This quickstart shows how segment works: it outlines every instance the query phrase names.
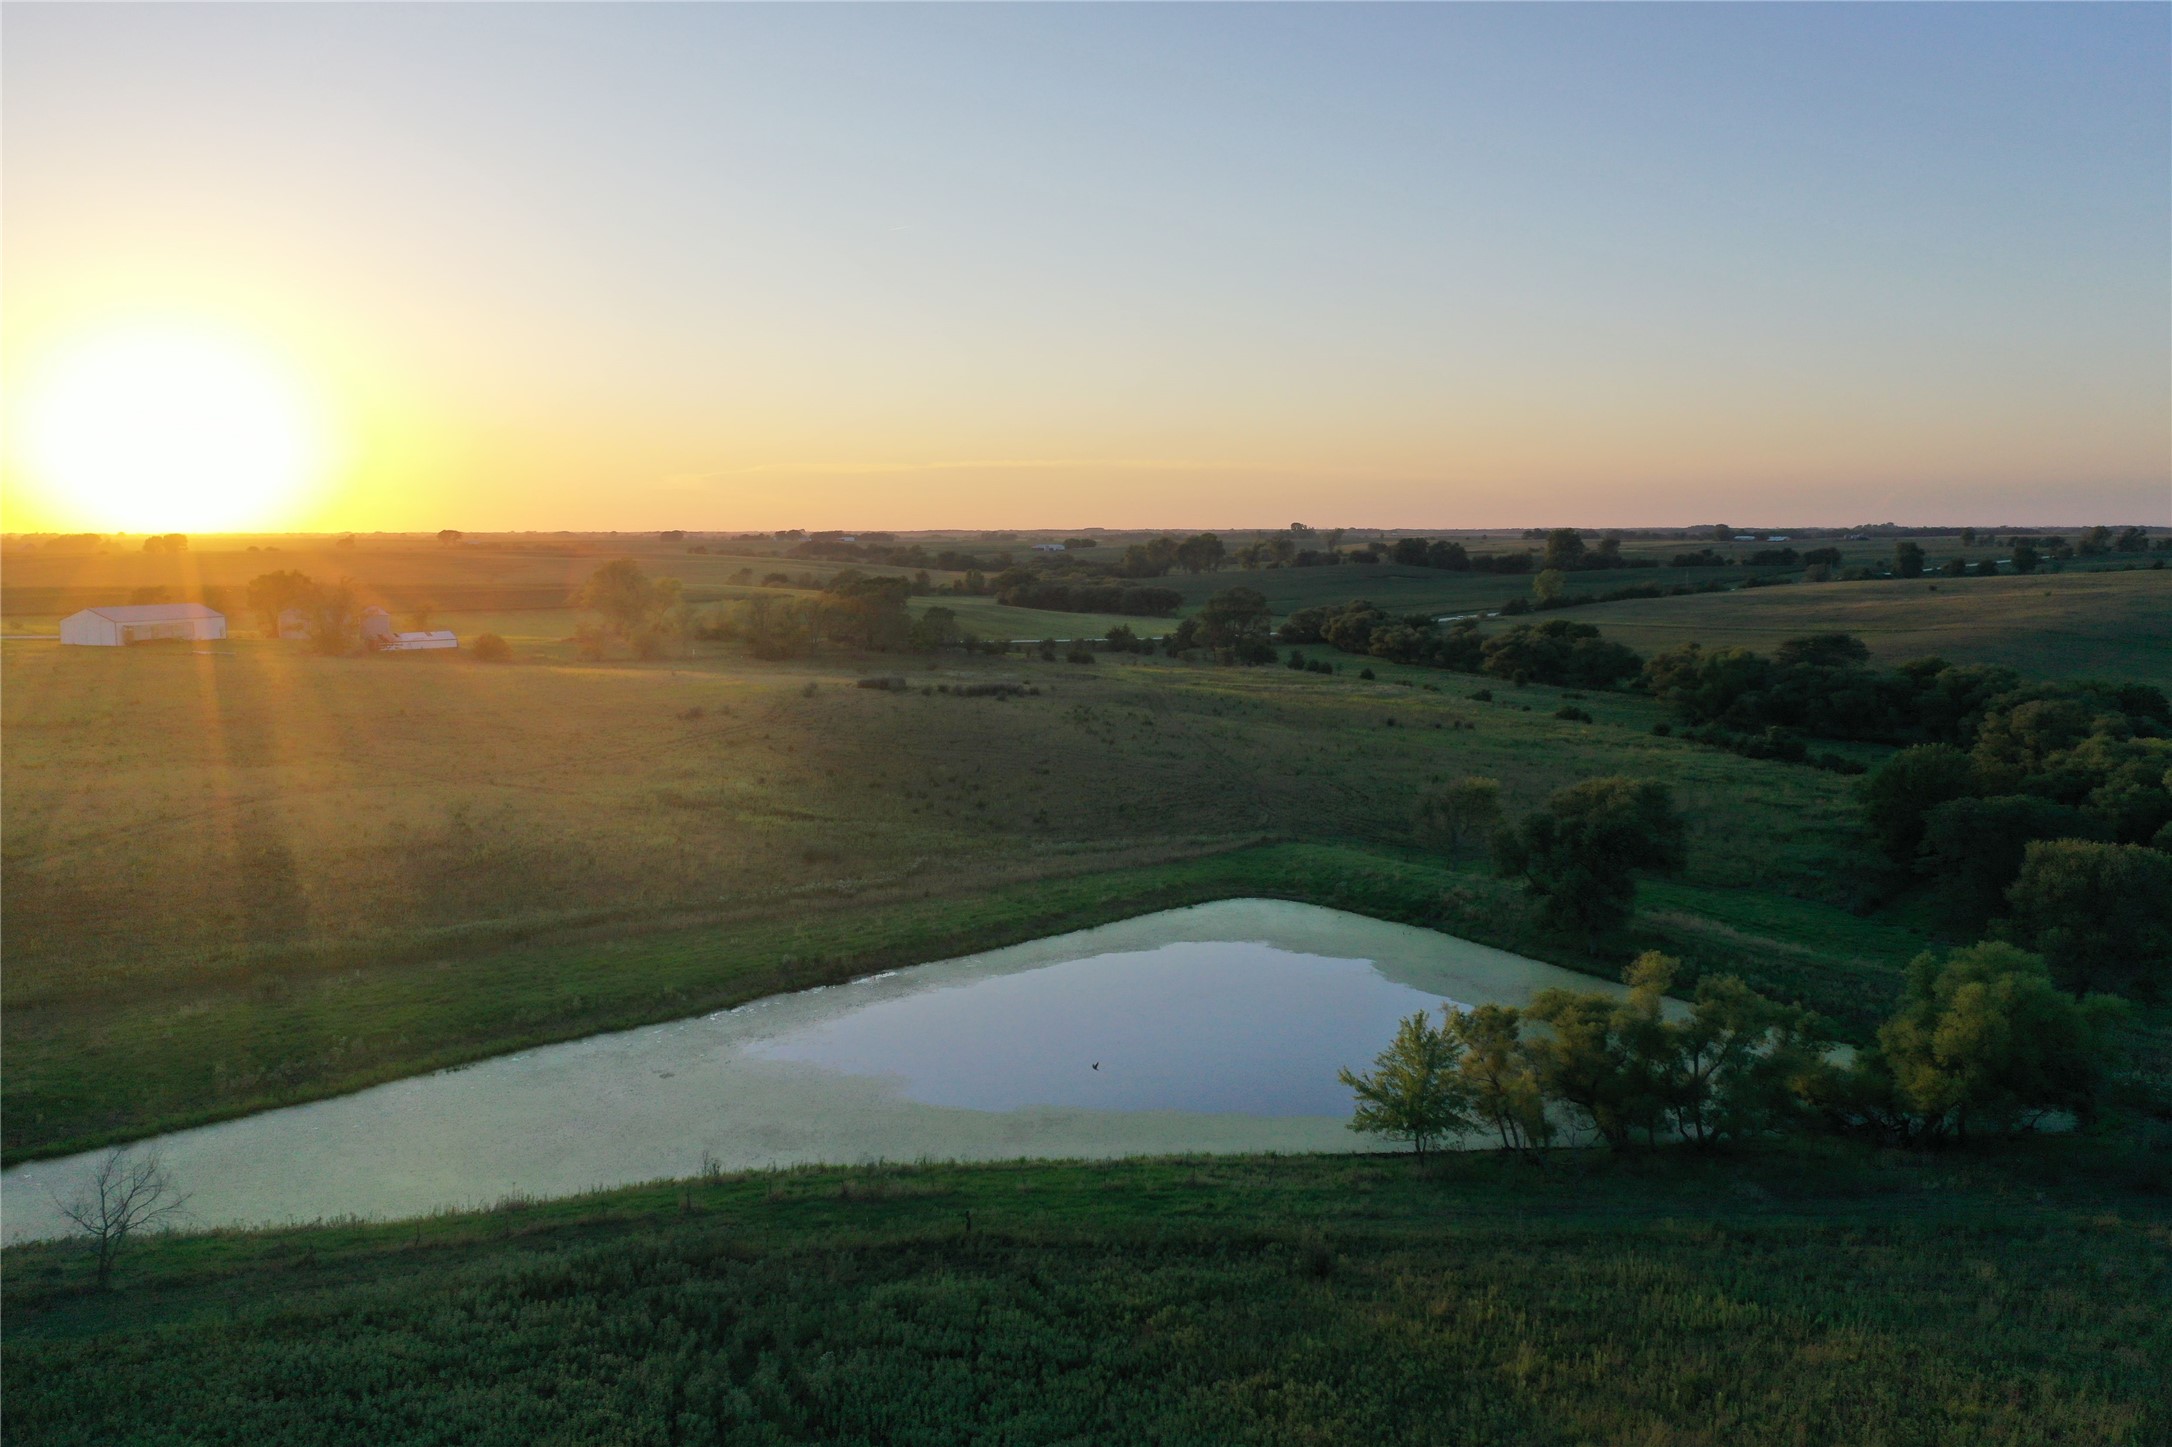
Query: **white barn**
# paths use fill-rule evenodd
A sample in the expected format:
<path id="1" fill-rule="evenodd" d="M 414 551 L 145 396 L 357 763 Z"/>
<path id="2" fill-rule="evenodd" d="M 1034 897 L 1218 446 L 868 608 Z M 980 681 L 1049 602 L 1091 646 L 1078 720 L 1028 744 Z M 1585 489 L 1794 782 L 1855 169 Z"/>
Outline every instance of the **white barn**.
<path id="1" fill-rule="evenodd" d="M 391 633 L 388 640 L 378 645 L 381 651 L 409 651 L 458 648 L 457 635 L 451 630 L 429 630 Z"/>
<path id="2" fill-rule="evenodd" d="M 64 645 L 119 646 L 155 640 L 217 640 L 227 638 L 225 615 L 200 603 L 162 603 L 88 608 L 61 620 L 60 639 Z"/>

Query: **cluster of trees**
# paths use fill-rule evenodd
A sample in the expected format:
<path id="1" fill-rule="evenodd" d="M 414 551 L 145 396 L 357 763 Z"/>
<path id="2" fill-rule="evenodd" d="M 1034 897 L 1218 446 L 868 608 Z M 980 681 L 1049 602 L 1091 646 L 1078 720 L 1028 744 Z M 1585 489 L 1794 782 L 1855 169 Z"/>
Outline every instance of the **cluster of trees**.
<path id="1" fill-rule="evenodd" d="M 995 596 L 1000 604 L 1051 611 L 1112 613 L 1128 616 L 1168 616 L 1183 603 L 1183 595 L 1172 588 L 1101 583 L 1076 583 L 1044 580 L 1027 569 L 1010 569 L 995 579 Z"/>
<path id="2" fill-rule="evenodd" d="M 329 655 L 346 654 L 358 646 L 361 605 L 357 586 L 347 578 L 325 586 L 296 570 L 282 570 L 257 576 L 245 588 L 246 605 L 266 637 L 279 638 L 281 614 L 297 609 L 305 616 L 307 636 L 315 649 Z"/>
<path id="3" fill-rule="evenodd" d="M 1828 633 L 1787 640 L 1769 657 L 1741 649 L 1707 649 L 1691 643 L 1655 655 L 1643 665 L 1643 683 L 1688 723 L 1714 723 L 1736 729 L 1789 728 L 1820 737 L 1888 743 L 1943 742 L 1969 748 L 1979 730 L 1998 715 L 2032 701 L 2068 697 L 2090 718 L 2112 713 L 2126 718 L 2128 732 L 2158 737 L 2172 721 L 2172 709 L 2162 692 L 2150 686 L 2079 683 L 2026 683 L 2016 671 L 1995 665 L 1952 665 L 1939 658 L 1921 659 L 1888 671 L 1870 668 L 1868 648 L 1850 634 Z"/>
<path id="4" fill-rule="evenodd" d="M 2074 989 L 2116 988 L 2147 996 L 2161 993 L 2172 974 L 2172 739 L 2133 737 L 2116 714 L 2081 715 L 2071 700 L 2035 700 L 1994 714 L 1970 751 L 1941 743 L 1904 748 L 1863 781 L 1865 820 L 1892 865 L 1925 880 L 1953 928 L 1989 931 L 2043 953 L 2060 982 Z"/>
<path id="5" fill-rule="evenodd" d="M 601 621 L 579 625 L 574 638 L 581 657 L 598 660 L 621 648 L 644 660 L 680 654 L 695 624 L 677 578 L 651 578 L 635 559 L 619 558 L 599 567 L 571 597 L 570 606 L 599 615 Z"/>
<path id="6" fill-rule="evenodd" d="M 1006 552 L 985 555 L 952 548 L 931 550 L 919 544 L 898 545 L 872 539 L 872 535 L 864 535 L 857 542 L 819 535 L 790 549 L 790 556 L 806 559 L 870 563 L 880 565 L 958 572 L 998 572 L 1012 565 L 1011 555 Z"/>
<path id="7" fill-rule="evenodd" d="M 1181 621 L 1165 641 L 1168 652 L 1173 656 L 1200 649 L 1210 650 L 1220 661 L 1244 664 L 1270 663 L 1277 657 L 1273 643 L 1273 618 L 1264 595 L 1254 589 L 1239 586 L 1214 594 L 1197 613 Z"/>
<path id="8" fill-rule="evenodd" d="M 1445 630 L 1428 615 L 1392 615 L 1367 599 L 1308 608 L 1292 613 L 1276 632 L 1284 644 L 1326 643 L 1342 651 L 1402 663 L 1489 675 L 1514 681 L 1604 689 L 1637 675 L 1644 661 L 1629 648 L 1603 639 L 1597 627 L 1558 619 L 1518 625 L 1491 637 L 1481 636 L 1474 621 L 1461 620 Z"/>
<path id="9" fill-rule="evenodd" d="M 694 633 L 704 639 L 741 641 L 755 658 L 774 660 L 805 656 L 826 642 L 857 649 L 876 651 L 908 650 L 926 652 L 953 645 L 973 646 L 977 641 L 958 625 L 953 609 L 930 606 L 916 620 L 907 605 L 916 590 L 912 580 L 894 575 L 868 575 L 846 568 L 807 599 L 762 596 L 741 600 L 712 611 L 694 623 Z"/>
<path id="10" fill-rule="evenodd" d="M 1585 780 L 1558 791 L 1517 826 L 1496 831 L 1492 846 L 1495 865 L 1502 874 L 1523 880 L 1527 890 L 1541 901 L 1542 916 L 1555 927 L 1580 934 L 1587 949 L 1596 949 L 1600 934 L 1625 922 L 1633 912 L 1637 879 L 1642 874 L 1676 875 L 1686 866 L 1686 828 L 1664 784 L 1611 776 Z M 1421 802 L 1418 824 L 1423 835 L 1428 807 L 1439 807 L 1435 801 Z"/>
<path id="11" fill-rule="evenodd" d="M 188 535 L 181 533 L 166 533 L 147 536 L 142 544 L 142 552 L 153 554 L 169 554 L 185 552 L 189 546 Z"/>
<path id="12" fill-rule="evenodd" d="M 1670 1019 L 1663 997 L 1681 969 L 1678 960 L 1647 951 L 1626 970 L 1627 996 L 1549 988 L 1520 1010 L 1496 1005 L 1444 1010 L 1440 1026 L 1421 1013 L 1405 1019 L 1369 1074 L 1340 1073 L 1358 1100 L 1350 1128 L 1412 1143 L 1419 1154 L 1456 1136 L 1492 1137 L 1505 1150 L 1531 1150 L 1552 1142 L 1562 1122 L 1618 1150 L 1673 1141 L 1700 1147 L 1822 1126 L 1917 1142 L 2029 1128 L 2056 1112 L 2087 1121 L 2101 1106 L 2124 1004 L 2105 995 L 2076 1000 L 2056 989 L 2040 959 L 2006 944 L 1985 943 L 1913 961 L 1898 1010 L 1851 1060 L 1833 1058 L 1822 1021 L 1802 1008 L 1769 1000 L 1730 975 L 1700 979 L 1687 1009 Z"/>
<path id="13" fill-rule="evenodd" d="M 1127 546 L 1113 570 L 1119 576 L 1129 578 L 1161 577 L 1178 568 L 1192 574 L 1220 570 L 1227 558 L 1225 546 L 1216 534 L 1202 533 L 1183 539 L 1167 535 Z"/>

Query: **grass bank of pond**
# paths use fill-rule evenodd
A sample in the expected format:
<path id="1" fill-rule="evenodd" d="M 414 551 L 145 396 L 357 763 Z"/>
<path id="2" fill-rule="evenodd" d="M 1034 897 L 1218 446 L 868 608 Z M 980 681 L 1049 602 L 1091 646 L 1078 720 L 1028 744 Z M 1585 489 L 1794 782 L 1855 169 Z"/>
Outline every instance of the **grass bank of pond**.
<path id="1" fill-rule="evenodd" d="M 780 992 L 840 982 L 871 971 L 967 954 L 1177 906 L 1247 895 L 1292 900 L 1429 928 L 1611 979 L 1637 947 L 1656 946 L 1682 957 L 1690 969 L 1736 972 L 1767 993 L 1804 1001 L 1859 1038 L 1896 998 L 1903 965 L 1926 942 L 1915 933 L 1790 896 L 1674 883 L 1646 887 L 1647 914 L 1598 958 L 1537 927 L 1521 891 L 1468 860 L 1462 868 L 1411 852 L 1328 844 L 1274 843 L 1121 869 L 953 893 L 933 884 L 915 896 L 870 902 L 814 897 L 769 903 L 759 915 L 714 917 L 630 932 L 573 932 L 450 957 L 426 952 L 369 963 L 344 959 L 263 979 L 212 980 L 169 990 L 136 989 L 53 1003 L 8 1004 L 5 1158 L 10 1165 L 311 1100 L 520 1049 L 727 1008 Z"/>
<path id="2" fill-rule="evenodd" d="M 5 1254 L 9 1439 L 26 1443 L 1032 1442 L 2142 1444 L 2171 1438 L 2172 1245 L 2162 1171 L 2100 1140 L 2025 1141 L 1993 1152 L 1912 1155 L 1819 1141 L 1727 1157 L 1559 1152 L 1542 1165 L 1479 1154 L 1419 1168 L 1408 1156 L 1173 1159 L 752 1173 L 413 1222 L 146 1240 L 125 1260 L 113 1293 L 91 1294 L 81 1252 L 47 1245 Z"/>

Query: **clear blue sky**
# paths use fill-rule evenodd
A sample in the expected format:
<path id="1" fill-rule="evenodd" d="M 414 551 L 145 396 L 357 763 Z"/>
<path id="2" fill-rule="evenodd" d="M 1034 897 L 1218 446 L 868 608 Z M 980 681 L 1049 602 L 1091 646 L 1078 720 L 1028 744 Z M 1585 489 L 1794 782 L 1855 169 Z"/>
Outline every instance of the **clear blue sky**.
<path id="1" fill-rule="evenodd" d="M 928 6 L 11 6 L 5 20 L 5 349 L 12 370 L 87 329 L 155 312 L 238 326 L 308 374 L 340 420 L 346 471 L 314 505 L 325 525 L 500 527 L 1383 524 L 2172 520 L 2172 9 L 2162 5 Z M 17 519 L 48 505 L 15 464 L 0 484 Z"/>

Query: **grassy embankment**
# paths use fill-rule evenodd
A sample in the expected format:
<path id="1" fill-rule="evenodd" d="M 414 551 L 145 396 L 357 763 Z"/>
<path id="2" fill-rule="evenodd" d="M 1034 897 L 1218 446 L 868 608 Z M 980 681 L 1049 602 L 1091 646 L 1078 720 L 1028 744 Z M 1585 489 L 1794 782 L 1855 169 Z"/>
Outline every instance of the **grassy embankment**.
<path id="1" fill-rule="evenodd" d="M 1540 1166 L 1479 1154 L 1421 1170 L 1408 1158 L 1245 1158 L 797 1171 L 664 1185 L 414 1222 L 146 1240 L 124 1261 L 117 1293 L 86 1292 L 81 1255 L 60 1247 L 11 1248 L 5 1286 L 9 1438 L 29 1442 L 707 1443 L 1012 1441 L 1963 1444 L 2069 1442 L 2138 1447 L 2172 1436 L 2172 1238 L 2159 1179 L 2097 1144 L 2072 1140 L 1933 1158 L 1824 1145 L 1712 1158 L 1560 1155 Z"/>

